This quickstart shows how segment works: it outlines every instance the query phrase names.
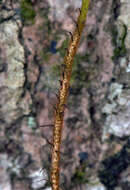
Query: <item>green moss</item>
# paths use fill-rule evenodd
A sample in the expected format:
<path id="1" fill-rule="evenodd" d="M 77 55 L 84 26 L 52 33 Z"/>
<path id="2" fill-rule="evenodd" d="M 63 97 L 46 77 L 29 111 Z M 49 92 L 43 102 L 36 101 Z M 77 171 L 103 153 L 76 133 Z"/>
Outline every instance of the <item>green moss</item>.
<path id="1" fill-rule="evenodd" d="M 79 94 L 79 90 L 83 88 L 81 87 L 86 87 L 86 83 L 87 73 L 85 69 L 82 65 L 83 60 L 84 61 L 88 61 L 89 60 L 89 56 L 87 53 L 84 55 L 78 54 L 75 56 L 73 65 L 71 78 L 70 83 L 71 87 L 72 85 L 73 90 L 78 92 Z M 51 72 L 50 76 L 51 76 L 53 80 L 57 81 L 57 78 L 60 78 L 61 70 L 61 64 L 53 64 L 52 68 L 51 66 L 51 71 L 49 72 Z M 63 57 L 64 57 L 66 49 L 65 51 L 65 49 L 68 45 L 68 38 L 64 40 L 61 46 L 57 50 L 62 58 Z M 54 37 L 58 39 L 58 36 L 56 36 Z M 44 51 L 45 53 L 45 50 Z"/>
<path id="2" fill-rule="evenodd" d="M 52 68 L 52 73 L 53 77 L 54 77 L 58 78 L 60 75 L 60 66 L 58 65 L 54 65 Z"/>
<path id="3" fill-rule="evenodd" d="M 68 46 L 69 39 L 68 38 L 64 40 L 60 48 L 57 49 L 57 51 L 59 51 L 61 57 L 64 57 L 65 55 L 66 49 Z"/>
<path id="4" fill-rule="evenodd" d="M 73 66 L 72 73 L 70 81 L 70 84 L 74 90 L 76 88 L 81 89 L 82 89 L 83 86 L 86 86 L 86 77 L 87 73 L 83 67 L 81 63 L 82 61 L 82 56 L 78 55 L 76 55 L 75 59 L 74 57 L 74 62 Z M 51 74 L 51 78 L 52 76 L 54 81 L 54 78 L 57 82 L 57 78 L 60 78 L 61 70 L 61 65 L 57 64 L 54 64 L 52 67 Z M 62 55 L 63 52 L 64 54 L 64 50 L 62 53 L 62 50 L 60 50 Z"/>
<path id="5" fill-rule="evenodd" d="M 40 55 L 43 61 L 44 61 L 48 62 L 50 57 L 50 54 L 45 51 L 42 50 L 40 53 Z M 42 61 L 41 63 L 43 63 Z"/>
<path id="6" fill-rule="evenodd" d="M 127 28 L 125 24 L 122 24 L 121 33 L 116 26 L 113 26 L 112 31 L 111 29 L 112 35 L 112 43 L 115 48 L 114 51 L 112 58 L 112 60 L 114 60 L 120 57 L 125 56 L 126 53 L 125 40 L 127 33 Z"/>
<path id="7" fill-rule="evenodd" d="M 36 14 L 32 4 L 30 0 L 22 0 L 21 3 L 21 16 L 23 20 L 24 24 L 31 24 L 29 23 L 34 24 L 34 21 Z"/>
<path id="8" fill-rule="evenodd" d="M 40 16 L 43 18 L 44 18 L 44 26 L 42 24 L 41 29 L 42 30 L 43 30 L 43 26 L 45 31 L 46 29 L 45 34 L 46 36 L 46 34 L 49 35 L 52 33 L 52 24 L 48 17 L 50 9 L 50 7 L 45 7 L 47 8 L 41 8 L 39 11 Z"/>
<path id="9" fill-rule="evenodd" d="M 74 57 L 74 62 L 73 67 L 72 74 L 70 82 L 72 84 L 76 82 L 76 81 L 82 85 L 83 85 L 86 80 L 86 72 L 82 65 L 81 66 L 82 59 L 83 61 L 82 56 L 78 55 L 76 55 L 75 59 Z"/>
<path id="10" fill-rule="evenodd" d="M 73 177 L 72 178 L 73 183 L 77 184 L 81 184 L 89 182 L 88 181 L 86 178 L 86 172 L 85 171 L 77 170 Z"/>

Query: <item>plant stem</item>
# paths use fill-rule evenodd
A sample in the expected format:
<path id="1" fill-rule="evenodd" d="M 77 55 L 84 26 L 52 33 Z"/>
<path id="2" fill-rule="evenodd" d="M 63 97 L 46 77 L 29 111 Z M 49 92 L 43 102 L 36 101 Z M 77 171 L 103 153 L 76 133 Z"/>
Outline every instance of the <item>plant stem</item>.
<path id="1" fill-rule="evenodd" d="M 54 116 L 55 118 L 53 132 L 53 142 L 51 158 L 52 158 L 51 163 L 51 174 L 50 174 L 52 190 L 60 190 L 59 184 L 60 168 L 60 163 L 59 165 L 60 159 L 60 149 L 62 132 L 62 128 L 64 116 L 65 107 L 67 99 L 70 83 L 70 76 L 71 78 L 73 60 L 76 53 L 81 36 L 82 32 L 86 22 L 86 18 L 90 1 L 91 0 L 82 0 L 82 4 L 79 17 L 78 18 L 76 26 L 69 43 L 69 45 L 66 52 L 64 60 L 64 70 L 61 77 L 61 86 L 59 90 L 59 95 L 58 93 L 59 100 L 56 106 L 55 114 Z"/>

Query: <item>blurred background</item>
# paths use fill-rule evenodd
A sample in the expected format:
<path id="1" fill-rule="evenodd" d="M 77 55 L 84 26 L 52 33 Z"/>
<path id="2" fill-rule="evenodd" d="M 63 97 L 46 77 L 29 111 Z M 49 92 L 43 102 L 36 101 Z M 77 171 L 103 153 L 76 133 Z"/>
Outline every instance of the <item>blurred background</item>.
<path id="1" fill-rule="evenodd" d="M 60 86 L 59 79 L 63 69 L 61 65 L 64 61 L 64 55 L 70 39 L 69 32 L 73 32 L 81 4 L 82 0 L 0 0 L 0 190 L 51 190 L 49 177 L 50 173 L 51 149 L 51 145 L 47 142 L 51 142 L 54 119 L 54 107 L 57 101 L 56 95 Z M 68 100 L 65 115 L 63 130 L 61 152 L 61 168 L 60 185 L 62 190 L 126 190 L 130 189 L 130 60 L 130 4 L 129 0 L 91 0 L 85 28 L 83 32 L 78 50 L 74 60 Z"/>

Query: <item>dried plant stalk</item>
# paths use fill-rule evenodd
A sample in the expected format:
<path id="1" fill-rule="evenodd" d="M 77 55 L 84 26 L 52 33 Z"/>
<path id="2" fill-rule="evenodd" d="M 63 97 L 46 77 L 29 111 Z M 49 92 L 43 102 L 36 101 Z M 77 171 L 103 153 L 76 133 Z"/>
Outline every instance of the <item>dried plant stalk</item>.
<path id="1" fill-rule="evenodd" d="M 64 70 L 61 77 L 61 85 L 58 96 L 59 96 L 59 100 L 56 106 L 55 115 L 55 119 L 53 131 L 53 142 L 52 151 L 51 158 L 52 156 L 51 167 L 51 174 L 50 174 L 52 190 L 60 190 L 59 183 L 59 179 L 60 167 L 59 163 L 60 159 L 60 150 L 62 131 L 63 120 L 64 116 L 65 106 L 68 94 L 72 69 L 73 60 L 76 53 L 77 49 L 80 39 L 82 32 L 86 22 L 86 18 L 90 1 L 91 0 L 82 0 L 82 4 L 77 22 L 76 27 L 74 31 L 70 40 L 69 45 L 66 52 L 64 60 Z"/>

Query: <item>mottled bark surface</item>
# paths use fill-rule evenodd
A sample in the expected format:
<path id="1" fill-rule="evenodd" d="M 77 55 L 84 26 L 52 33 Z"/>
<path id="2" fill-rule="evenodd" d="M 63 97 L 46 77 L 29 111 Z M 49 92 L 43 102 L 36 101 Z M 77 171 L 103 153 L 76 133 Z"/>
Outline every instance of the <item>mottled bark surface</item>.
<path id="1" fill-rule="evenodd" d="M 4 0 L 0 2 L 0 189 L 5 190 L 28 190 L 51 189 L 48 178 L 50 165 L 50 156 L 52 133 L 52 126 L 48 127 L 45 124 L 53 124 L 54 120 L 53 116 L 54 110 L 53 106 L 58 102 L 55 94 L 60 86 L 59 81 L 62 70 L 61 66 L 68 41 L 68 31 L 73 31 L 81 2 L 77 0 L 74 1 L 70 0 L 62 1 L 58 0 L 32 1 L 23 0 L 19 1 L 8 1 Z M 63 140 L 61 152 L 61 188 L 67 190 L 76 190 L 80 189 L 85 190 L 108 190 L 124 190 L 130 188 L 130 115 L 130 24 L 130 5 L 129 1 L 119 0 L 93 0 L 91 3 L 87 21 L 87 25 L 83 35 L 77 55 L 74 61 L 69 97 L 67 105 L 63 130 Z"/>

